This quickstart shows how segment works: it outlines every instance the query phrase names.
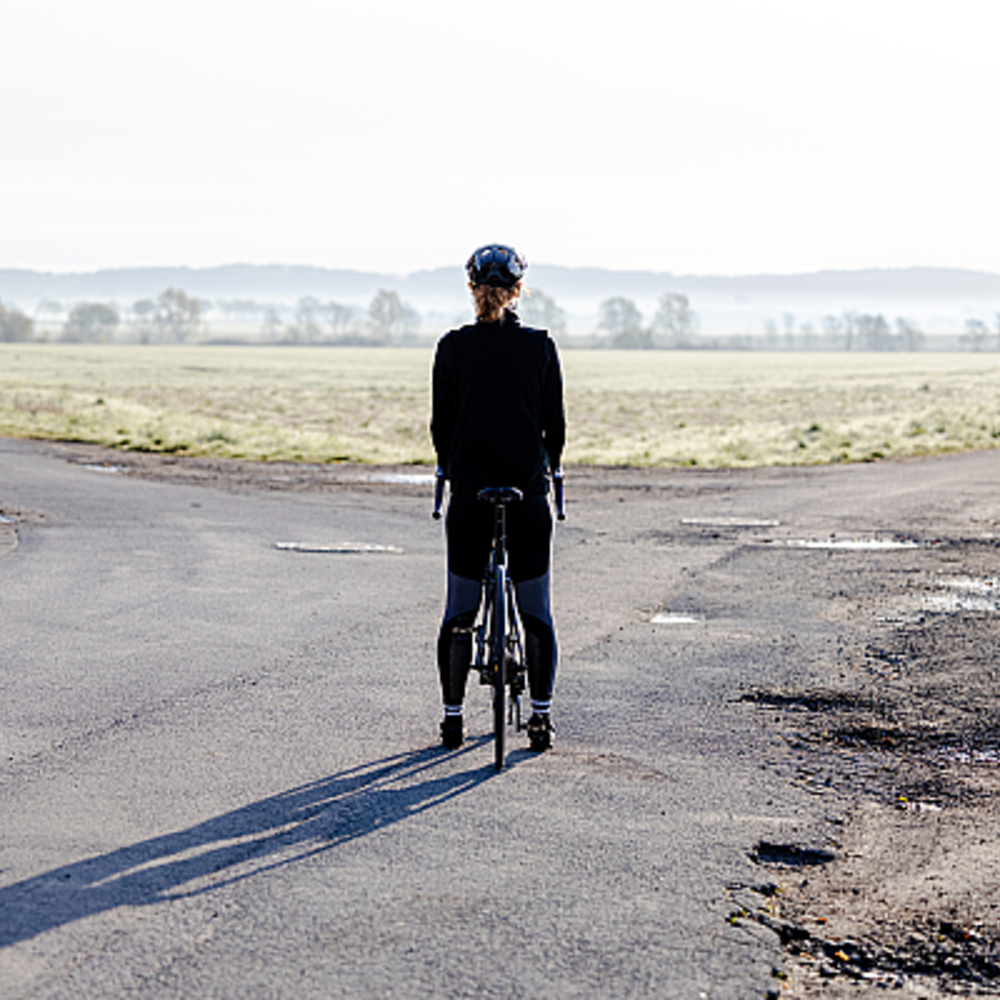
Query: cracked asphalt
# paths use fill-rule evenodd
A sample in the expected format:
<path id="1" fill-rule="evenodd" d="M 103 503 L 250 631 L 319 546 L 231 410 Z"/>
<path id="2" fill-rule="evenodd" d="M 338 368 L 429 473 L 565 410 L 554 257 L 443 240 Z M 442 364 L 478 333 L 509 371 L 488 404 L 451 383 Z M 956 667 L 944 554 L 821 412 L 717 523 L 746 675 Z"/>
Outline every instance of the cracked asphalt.
<path id="1" fill-rule="evenodd" d="M 788 941 L 766 921 L 733 919 L 734 898 L 771 882 L 764 844 L 837 856 L 858 793 L 849 780 L 802 781 L 803 755 L 782 712 L 758 694 L 850 684 L 848 658 L 870 640 L 871 615 L 845 611 L 853 578 L 876 595 L 894 561 L 932 551 L 811 549 L 788 543 L 831 538 L 928 541 L 945 533 L 990 532 L 1000 452 L 864 466 L 773 470 L 572 470 L 567 481 L 570 519 L 556 531 L 554 604 L 561 651 L 554 751 L 537 757 L 515 746 L 507 772 L 493 774 L 486 693 L 470 684 L 467 746 L 451 755 L 437 748 L 438 700 L 433 652 L 444 581 L 442 527 L 429 518 L 429 488 L 412 482 L 374 483 L 369 470 L 178 459 L 0 439 L 0 987 L 5 997 L 764 997 L 775 992 Z M 299 552 L 275 547 L 280 543 L 392 545 L 403 552 Z"/>

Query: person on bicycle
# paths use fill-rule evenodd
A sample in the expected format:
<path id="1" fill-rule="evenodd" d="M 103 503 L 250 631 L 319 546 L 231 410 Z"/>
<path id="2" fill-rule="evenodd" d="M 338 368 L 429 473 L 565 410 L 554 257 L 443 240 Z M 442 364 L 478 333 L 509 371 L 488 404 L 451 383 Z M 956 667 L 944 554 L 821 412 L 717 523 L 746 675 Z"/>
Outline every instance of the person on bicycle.
<path id="1" fill-rule="evenodd" d="M 550 710 L 557 659 L 557 647 L 550 605 L 550 559 L 552 520 L 547 493 L 550 474 L 559 469 L 566 435 L 561 372 L 556 345 L 546 331 L 522 326 L 515 311 L 528 261 L 510 247 L 493 244 L 477 249 L 465 264 L 478 321 L 447 333 L 438 343 L 433 367 L 431 432 L 440 470 L 452 486 L 446 521 L 448 576 L 446 606 L 438 640 L 438 661 L 444 708 L 441 736 L 445 748 L 456 749 L 464 742 L 462 707 L 472 656 L 472 628 L 481 599 L 482 581 L 491 550 L 494 521 L 492 504 L 476 501 L 480 490 L 490 487 L 515 487 L 523 492 L 523 500 L 510 505 L 506 514 L 509 569 L 524 633 L 532 711 L 527 730 L 531 748 L 541 753 L 552 745 Z"/>

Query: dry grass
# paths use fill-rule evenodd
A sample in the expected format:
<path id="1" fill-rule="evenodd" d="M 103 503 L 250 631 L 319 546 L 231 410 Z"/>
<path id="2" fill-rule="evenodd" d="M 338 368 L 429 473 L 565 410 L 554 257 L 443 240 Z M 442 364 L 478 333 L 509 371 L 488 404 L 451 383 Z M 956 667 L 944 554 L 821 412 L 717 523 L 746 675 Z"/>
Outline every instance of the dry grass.
<path id="1" fill-rule="evenodd" d="M 824 463 L 995 447 L 1000 441 L 1000 359 L 998 355 L 564 351 L 570 435 L 566 461 L 606 464 L 729 466 Z M 414 349 L 98 346 L 100 345 L 0 345 L 0 435 L 94 442 L 141 450 L 268 459 L 418 463 L 434 459 L 427 433 L 430 350 Z"/>

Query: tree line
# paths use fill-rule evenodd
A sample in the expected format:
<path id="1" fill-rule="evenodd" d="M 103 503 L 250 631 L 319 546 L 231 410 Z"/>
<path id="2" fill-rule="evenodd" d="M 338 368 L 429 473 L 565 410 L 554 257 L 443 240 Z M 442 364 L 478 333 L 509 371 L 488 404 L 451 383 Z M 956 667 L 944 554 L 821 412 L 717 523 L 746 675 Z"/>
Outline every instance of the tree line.
<path id="1" fill-rule="evenodd" d="M 114 303 L 80 302 L 70 308 L 57 339 L 63 342 L 104 343 L 125 339 L 146 343 L 185 343 L 201 335 L 206 311 L 214 310 L 241 320 L 259 319 L 262 339 L 274 343 L 376 346 L 417 344 L 422 316 L 393 290 L 379 289 L 366 309 L 304 295 L 293 308 L 246 299 L 219 300 L 214 304 L 170 287 L 154 299 L 140 299 L 122 312 Z M 892 324 L 882 313 L 860 313 L 852 310 L 823 316 L 818 328 L 809 322 L 798 324 L 792 312 L 763 322 L 763 335 L 702 336 L 698 317 L 686 295 L 668 291 L 659 297 L 656 310 L 648 325 L 634 300 L 619 295 L 600 302 L 597 321 L 598 338 L 590 344 L 625 349 L 736 349 L 882 351 L 918 351 L 926 345 L 926 336 L 912 320 L 898 316 Z M 529 289 L 520 299 L 519 312 L 525 324 L 548 329 L 558 340 L 567 332 L 567 315 L 554 298 L 537 289 Z M 984 319 L 967 319 L 958 341 L 960 348 L 973 351 L 1000 350 L 1000 314 L 995 313 L 992 328 Z M 35 339 L 35 321 L 21 310 L 0 303 L 0 342 L 24 342 Z M 36 316 L 59 315 L 65 311 L 59 302 L 44 299 L 36 306 Z"/>

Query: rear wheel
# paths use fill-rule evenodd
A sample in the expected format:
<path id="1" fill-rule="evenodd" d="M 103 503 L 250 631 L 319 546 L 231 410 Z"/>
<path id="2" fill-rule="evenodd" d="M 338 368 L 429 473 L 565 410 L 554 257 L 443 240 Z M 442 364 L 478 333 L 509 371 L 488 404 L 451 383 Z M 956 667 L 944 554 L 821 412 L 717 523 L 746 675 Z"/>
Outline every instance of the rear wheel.
<path id="1" fill-rule="evenodd" d="M 495 745 L 495 767 L 497 771 L 503 770 L 505 758 L 507 660 L 506 653 L 506 574 L 504 566 L 496 568 L 493 584 L 493 611 L 492 618 L 493 626 L 491 656 L 493 663 L 493 706 Z"/>

